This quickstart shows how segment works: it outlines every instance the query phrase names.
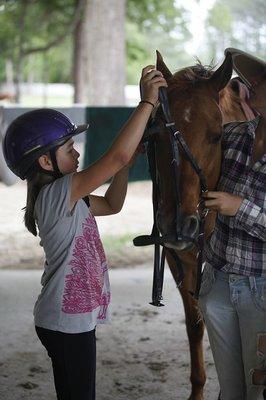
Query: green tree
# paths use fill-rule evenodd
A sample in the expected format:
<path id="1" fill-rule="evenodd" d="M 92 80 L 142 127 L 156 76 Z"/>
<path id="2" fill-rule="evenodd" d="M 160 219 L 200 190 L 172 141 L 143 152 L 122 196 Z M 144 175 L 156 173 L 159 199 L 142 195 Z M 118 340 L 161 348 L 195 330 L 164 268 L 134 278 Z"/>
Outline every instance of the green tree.
<path id="1" fill-rule="evenodd" d="M 240 2 L 233 2 L 228 0 L 224 0 L 225 4 L 227 4 L 231 12 L 234 23 L 234 35 L 242 46 L 242 48 L 255 53 L 265 59 L 266 53 L 266 5 L 264 0 L 243 0 Z"/>
<path id="2" fill-rule="evenodd" d="M 16 88 L 16 100 L 19 101 L 20 95 L 20 83 L 23 77 L 23 72 L 26 68 L 25 64 L 27 59 L 30 55 L 46 52 L 62 43 L 65 39 L 75 28 L 84 4 L 84 0 L 79 0 L 77 4 L 74 0 L 10 0 L 1 5 L 0 11 L 0 48 L 1 54 L 6 60 L 10 60 L 14 68 L 14 73 Z"/>
<path id="3" fill-rule="evenodd" d="M 233 22 L 231 13 L 229 7 L 223 2 L 216 2 L 213 7 L 209 13 L 207 20 L 207 33 L 209 53 L 211 56 L 210 58 L 215 60 L 222 57 L 224 49 L 227 47 L 230 42 L 234 41 L 233 34 Z"/>
<path id="4" fill-rule="evenodd" d="M 185 52 L 185 45 L 191 38 L 191 34 L 188 29 L 189 20 L 187 11 L 182 7 L 178 7 L 174 1 L 170 2 L 167 0 L 151 0 L 147 1 L 139 0 L 127 0 L 127 21 L 126 25 L 127 51 L 127 73 L 128 83 L 137 83 L 137 79 L 139 74 L 139 66 L 148 63 L 155 63 L 155 49 L 160 50 L 166 58 L 170 68 L 178 68 L 191 62 L 191 57 Z"/>
<path id="5" fill-rule="evenodd" d="M 94 0 L 9 0 L 0 5 L 0 49 L 1 53 L 0 72 L 0 78 L 3 82 L 5 76 L 15 77 L 17 91 L 16 96 L 19 100 L 19 82 L 25 81 L 73 82 L 76 89 L 76 101 L 87 101 L 87 92 L 86 88 L 92 80 L 89 66 L 89 62 L 96 63 L 92 53 L 100 46 L 101 38 L 100 27 L 90 21 L 94 16 L 85 12 L 85 7 L 92 7 Z M 188 63 L 189 58 L 184 49 L 186 43 L 191 36 L 187 27 L 188 23 L 187 14 L 181 7 L 177 7 L 174 1 L 164 0 L 126 0 L 125 4 L 126 48 L 126 70 L 128 83 L 137 83 L 140 66 L 155 62 L 155 49 L 161 50 L 171 68 L 176 68 Z M 103 3 L 99 0 L 95 2 L 100 15 L 108 3 Z M 6 73 L 14 66 L 14 73 Z M 108 31 L 117 29 L 113 25 Z M 106 61 L 103 65 L 107 72 Z M 117 46 L 118 42 L 110 45 Z M 109 13 L 113 10 L 109 6 Z"/>
<path id="6" fill-rule="evenodd" d="M 266 26 L 265 22 L 266 18 L 266 9 L 264 0 L 243 0 L 239 2 L 228 0 L 217 0 L 209 12 L 206 22 L 207 41 L 206 45 L 210 58 L 221 58 L 223 52 L 226 47 L 235 47 L 259 56 L 265 59 L 266 51 Z"/>
<path id="7" fill-rule="evenodd" d="M 167 0 L 128 0 L 119 4 L 119 0 L 111 0 L 107 3 L 100 3 L 96 0 L 87 0 L 84 15 L 75 33 L 76 60 L 82 60 L 83 63 L 77 62 L 74 69 L 75 95 L 75 100 L 84 102 L 89 100 L 90 104 L 121 104 L 123 87 L 122 88 L 123 72 L 126 64 L 127 76 L 127 83 L 136 84 L 139 78 L 140 67 L 148 63 L 155 63 L 155 49 L 170 48 L 169 54 L 174 66 L 177 66 L 176 60 L 184 59 L 184 43 L 190 35 L 184 20 L 184 11 L 176 7 L 174 3 Z M 120 29 L 126 21 L 126 63 L 124 57 L 124 29 Z M 114 12 L 117 19 L 114 24 Z M 125 6 L 126 16 L 123 14 Z M 172 59 L 174 53 L 176 58 Z"/>

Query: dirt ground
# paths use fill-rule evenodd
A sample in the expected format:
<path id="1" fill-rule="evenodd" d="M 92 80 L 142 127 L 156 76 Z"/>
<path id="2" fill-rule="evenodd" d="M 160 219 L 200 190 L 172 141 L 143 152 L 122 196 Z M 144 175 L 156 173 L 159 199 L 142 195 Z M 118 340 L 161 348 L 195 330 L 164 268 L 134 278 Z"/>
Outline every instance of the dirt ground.
<path id="1" fill-rule="evenodd" d="M 137 249 L 127 243 L 124 253 L 118 255 L 107 253 L 108 257 L 117 268 L 110 271 L 112 290 L 112 323 L 97 328 L 98 365 L 97 384 L 97 400 L 162 400 L 187 399 L 189 395 L 189 356 L 182 302 L 168 270 L 166 272 L 164 295 L 165 307 L 157 309 L 149 305 L 152 281 L 152 250 Z M 51 370 L 48 358 L 37 339 L 34 331 L 32 313 L 33 305 L 40 288 L 41 267 L 43 258 L 38 244 L 39 240 L 28 234 L 23 226 L 23 214 L 21 210 L 25 204 L 26 187 L 22 182 L 8 188 L 0 183 L 0 321 L 0 400 L 22 400 L 27 399 L 50 400 L 55 399 Z M 150 183 L 144 182 L 130 184 L 127 198 L 123 211 L 117 215 L 97 219 L 101 235 L 133 236 L 150 232 L 152 223 L 151 192 Z M 208 377 L 205 392 L 205 399 L 216 400 L 218 396 L 217 378 L 207 338 L 205 335 L 206 370 Z"/>
<path id="2" fill-rule="evenodd" d="M 106 252 L 110 267 L 131 266 L 149 261 L 152 262 L 153 251 L 151 247 L 139 248 L 134 247 L 131 240 L 138 235 L 151 233 L 152 225 L 152 217 L 151 186 L 150 182 L 137 182 L 129 184 L 128 194 L 123 209 L 119 214 L 102 217 L 97 217 L 97 223 L 104 243 L 107 243 Z M 39 239 L 28 233 L 23 223 L 23 209 L 26 199 L 26 184 L 23 182 L 19 182 L 12 186 L 8 187 L 0 182 L 0 269 L 34 269 L 42 268 L 43 264 L 43 254 L 42 249 L 39 245 Z M 108 186 L 104 185 L 94 193 L 102 195 Z"/>

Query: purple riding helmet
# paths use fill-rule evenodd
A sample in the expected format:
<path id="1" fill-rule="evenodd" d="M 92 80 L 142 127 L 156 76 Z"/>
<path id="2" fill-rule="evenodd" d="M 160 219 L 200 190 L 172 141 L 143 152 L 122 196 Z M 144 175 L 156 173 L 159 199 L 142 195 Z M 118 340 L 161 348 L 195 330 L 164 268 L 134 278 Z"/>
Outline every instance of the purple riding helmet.
<path id="1" fill-rule="evenodd" d="M 26 179 L 37 159 L 42 155 L 50 152 L 55 173 L 60 177 L 60 172 L 57 165 L 55 154 L 55 150 L 72 137 L 87 130 L 88 126 L 87 124 L 77 126 L 66 116 L 62 113 L 53 109 L 44 108 L 46 109 L 39 109 L 25 113 L 14 120 L 9 126 L 3 141 L 3 153 L 6 162 L 11 171 L 22 179 Z"/>

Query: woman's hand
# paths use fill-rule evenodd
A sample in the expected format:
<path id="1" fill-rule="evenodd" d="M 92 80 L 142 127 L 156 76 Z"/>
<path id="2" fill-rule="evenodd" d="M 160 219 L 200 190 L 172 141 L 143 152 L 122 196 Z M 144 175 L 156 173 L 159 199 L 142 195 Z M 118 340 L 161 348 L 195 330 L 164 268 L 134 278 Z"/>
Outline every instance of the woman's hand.
<path id="1" fill-rule="evenodd" d="M 205 207 L 210 210 L 216 211 L 223 215 L 230 216 L 235 216 L 241 204 L 242 204 L 243 198 L 226 192 L 213 191 L 209 191 L 205 193 L 204 192 L 205 203 Z"/>
<path id="2" fill-rule="evenodd" d="M 157 103 L 158 99 L 158 89 L 162 86 L 167 87 L 167 84 L 161 72 L 155 69 L 154 65 L 150 65 L 142 69 L 142 76 L 140 80 L 140 87 L 141 99 L 145 101 L 148 101 L 155 105 Z"/>

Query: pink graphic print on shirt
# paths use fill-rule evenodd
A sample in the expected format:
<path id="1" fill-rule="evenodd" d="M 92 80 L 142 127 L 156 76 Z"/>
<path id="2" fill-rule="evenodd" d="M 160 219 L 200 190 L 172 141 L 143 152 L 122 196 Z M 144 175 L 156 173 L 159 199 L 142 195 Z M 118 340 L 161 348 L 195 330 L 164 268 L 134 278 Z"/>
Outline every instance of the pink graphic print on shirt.
<path id="1" fill-rule="evenodd" d="M 102 244 L 100 239 L 96 222 L 91 212 L 82 225 L 82 235 L 76 237 L 71 260 L 69 264 L 71 273 L 66 275 L 64 292 L 62 302 L 62 311 L 69 314 L 85 313 L 90 312 L 102 305 L 98 317 L 100 319 L 105 319 L 108 305 L 110 301 L 110 292 L 102 289 L 104 289 L 104 277 L 107 272 L 107 267 L 106 260 Z"/>

